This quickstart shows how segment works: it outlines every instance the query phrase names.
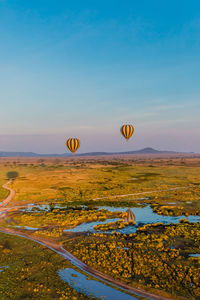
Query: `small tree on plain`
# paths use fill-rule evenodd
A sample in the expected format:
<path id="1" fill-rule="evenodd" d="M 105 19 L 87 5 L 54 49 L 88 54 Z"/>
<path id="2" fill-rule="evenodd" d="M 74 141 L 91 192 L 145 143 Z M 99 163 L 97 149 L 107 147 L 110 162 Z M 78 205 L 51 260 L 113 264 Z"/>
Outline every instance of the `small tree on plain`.
<path id="1" fill-rule="evenodd" d="M 10 171 L 8 172 L 7 173 L 7 178 L 11 180 L 12 180 L 16 179 L 19 175 L 19 173 L 15 171 Z"/>

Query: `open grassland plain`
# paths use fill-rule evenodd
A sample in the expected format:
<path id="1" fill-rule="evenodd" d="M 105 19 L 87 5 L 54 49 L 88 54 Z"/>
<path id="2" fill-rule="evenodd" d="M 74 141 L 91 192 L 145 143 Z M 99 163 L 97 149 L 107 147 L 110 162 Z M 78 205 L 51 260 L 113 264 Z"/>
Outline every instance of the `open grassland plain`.
<path id="1" fill-rule="evenodd" d="M 142 198 L 142 194 L 124 197 L 129 194 L 146 193 L 147 197 L 154 198 L 153 202 L 163 203 L 172 202 L 184 203 L 191 200 L 195 204 L 199 200 L 200 182 L 200 158 L 179 158 L 175 159 L 171 158 L 153 159 L 138 159 L 131 157 L 124 159 L 115 157 L 103 158 L 99 158 L 49 159 L 1 159 L 0 164 L 1 170 L 0 179 L 2 183 L 6 181 L 6 176 L 7 172 L 16 171 L 19 175 L 15 181 L 13 181 L 12 186 L 16 193 L 14 198 L 10 205 L 24 204 L 48 201 L 59 202 L 81 202 L 82 204 L 93 199 L 107 197 L 106 200 L 120 199 L 120 197 L 116 198 L 111 198 L 117 195 L 123 195 L 123 199 L 133 200 L 135 199 Z M 181 190 L 171 190 L 177 187 L 185 188 Z M 154 191 L 160 191 L 160 193 L 155 193 Z"/>
<path id="2" fill-rule="evenodd" d="M 20 158 L 12 159 L 0 158 L 0 184 L 4 184 L 10 179 L 9 187 L 15 191 L 14 197 L 2 211 L 0 222 L 1 228 L 8 228 L 20 232 L 24 232 L 30 236 L 48 239 L 64 245 L 66 249 L 89 266 L 129 285 L 135 286 L 164 295 L 171 299 L 200 299 L 200 261 L 198 257 L 200 250 L 200 224 L 199 220 L 200 212 L 200 157 L 156 157 L 111 156 L 95 158 L 91 157 L 77 158 Z M 136 215 L 136 222 L 124 222 L 127 208 L 131 208 Z M 2 194 L 2 200 L 8 195 L 8 191 L 2 188 Z M 164 218 L 164 223 L 156 224 L 159 217 Z M 52 299 L 50 294 L 46 294 L 46 299 Z M 5 268 L 1 274 L 9 270 Z M 16 175 L 12 181 L 12 174 Z M 195 221 L 190 223 L 187 219 Z M 37 245 L 38 249 L 43 246 Z"/>
<path id="3" fill-rule="evenodd" d="M 4 200 L 9 194 L 9 191 L 3 188 L 2 186 L 1 184 L 0 190 L 0 202 Z M 1 183 L 2 183 L 1 181 L 0 185 Z"/>

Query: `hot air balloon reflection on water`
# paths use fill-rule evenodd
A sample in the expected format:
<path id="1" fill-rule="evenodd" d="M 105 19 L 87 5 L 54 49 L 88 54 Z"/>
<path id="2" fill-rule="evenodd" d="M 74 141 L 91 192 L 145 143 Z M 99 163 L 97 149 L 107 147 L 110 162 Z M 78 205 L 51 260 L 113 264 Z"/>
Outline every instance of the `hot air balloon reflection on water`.
<path id="1" fill-rule="evenodd" d="M 126 125 L 122 125 L 120 130 L 122 135 L 125 137 L 123 138 L 126 138 L 127 142 L 132 135 L 133 135 L 134 131 L 134 127 L 132 125 L 128 124 Z"/>
<path id="2" fill-rule="evenodd" d="M 80 140 L 77 138 L 70 138 L 66 141 L 66 145 L 71 152 L 74 153 L 77 151 L 80 146 Z"/>

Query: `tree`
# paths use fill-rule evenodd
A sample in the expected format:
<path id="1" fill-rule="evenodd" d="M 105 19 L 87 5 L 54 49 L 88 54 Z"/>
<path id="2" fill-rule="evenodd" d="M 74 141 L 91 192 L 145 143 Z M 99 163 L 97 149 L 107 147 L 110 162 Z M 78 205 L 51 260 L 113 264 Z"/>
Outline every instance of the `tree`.
<path id="1" fill-rule="evenodd" d="M 19 173 L 15 171 L 10 171 L 8 172 L 7 173 L 7 178 L 10 179 L 14 180 L 15 179 L 19 176 Z"/>

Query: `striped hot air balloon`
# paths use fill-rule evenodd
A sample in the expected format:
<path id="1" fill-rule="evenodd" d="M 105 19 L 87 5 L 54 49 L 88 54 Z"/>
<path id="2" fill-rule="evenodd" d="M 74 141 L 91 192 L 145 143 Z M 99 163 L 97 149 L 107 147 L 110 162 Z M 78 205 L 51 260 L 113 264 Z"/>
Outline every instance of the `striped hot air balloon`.
<path id="1" fill-rule="evenodd" d="M 122 134 L 126 139 L 128 141 L 131 136 L 133 135 L 134 131 L 134 127 L 132 125 L 128 124 L 126 125 L 122 125 L 120 130 Z"/>
<path id="2" fill-rule="evenodd" d="M 77 138 L 69 138 L 66 142 L 66 144 L 69 150 L 73 153 L 75 153 L 78 149 L 80 145 L 80 140 Z"/>

